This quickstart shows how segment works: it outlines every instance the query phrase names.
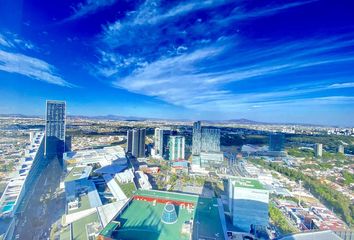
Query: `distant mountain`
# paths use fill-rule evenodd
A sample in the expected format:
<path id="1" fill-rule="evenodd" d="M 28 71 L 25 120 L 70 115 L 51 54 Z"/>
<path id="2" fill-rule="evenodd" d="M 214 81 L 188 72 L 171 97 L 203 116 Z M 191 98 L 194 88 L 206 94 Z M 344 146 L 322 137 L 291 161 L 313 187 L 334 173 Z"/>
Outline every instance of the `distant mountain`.
<path id="1" fill-rule="evenodd" d="M 129 116 L 111 115 L 96 116 L 92 116 L 74 115 L 69 115 L 68 117 L 72 119 L 78 118 L 83 119 L 101 120 L 110 120 L 127 121 L 138 121 L 151 120 L 155 118 L 148 118 Z"/>
<path id="2" fill-rule="evenodd" d="M 243 119 L 239 119 L 221 120 L 200 120 L 201 122 L 209 124 L 250 124 L 254 125 L 261 124 L 269 124 L 271 123 L 260 122 L 247 119 L 241 118 Z"/>
<path id="3" fill-rule="evenodd" d="M 82 119 L 101 120 L 124 121 L 148 121 L 146 120 L 155 121 L 160 121 L 183 122 L 193 122 L 196 120 L 186 119 L 167 119 L 157 118 L 141 117 L 131 116 L 109 115 L 94 116 L 74 115 L 68 115 L 68 119 Z M 287 123 L 263 122 L 255 121 L 243 118 L 239 119 L 221 120 L 199 120 L 204 123 L 209 124 L 239 124 L 262 125 L 294 125 L 307 126 L 322 127 L 326 125 L 315 124 L 297 123 Z M 44 116 L 40 115 L 36 115 L 14 114 L 0 114 L 0 117 L 33 118 L 40 118 L 44 119 Z M 337 126 L 331 126 L 334 127 L 339 127 Z"/>
<path id="4" fill-rule="evenodd" d="M 32 115 L 16 114 L 0 114 L 0 117 L 6 117 L 21 118 L 42 118 L 43 116 L 36 115 Z"/>
<path id="5" fill-rule="evenodd" d="M 270 124 L 268 123 L 255 121 L 247 119 L 241 118 L 242 119 L 237 119 L 225 120 L 224 122 L 234 123 L 239 124 Z"/>

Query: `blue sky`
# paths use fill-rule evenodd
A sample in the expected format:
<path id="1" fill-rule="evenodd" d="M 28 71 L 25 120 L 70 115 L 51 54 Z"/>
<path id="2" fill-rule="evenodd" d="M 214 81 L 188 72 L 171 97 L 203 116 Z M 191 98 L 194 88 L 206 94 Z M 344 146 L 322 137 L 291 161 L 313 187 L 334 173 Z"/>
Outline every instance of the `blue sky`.
<path id="1" fill-rule="evenodd" d="M 69 114 L 92 115 L 114 114 L 118 115 L 186 119 L 233 119 L 246 118 L 257 121 L 311 123 L 350 126 L 354 126 L 354 1 L 305 1 L 212 1 L 160 1 L 82 0 L 78 1 L 4 0 L 0 7 L 0 113 L 44 114 L 45 99 L 67 100 Z"/>

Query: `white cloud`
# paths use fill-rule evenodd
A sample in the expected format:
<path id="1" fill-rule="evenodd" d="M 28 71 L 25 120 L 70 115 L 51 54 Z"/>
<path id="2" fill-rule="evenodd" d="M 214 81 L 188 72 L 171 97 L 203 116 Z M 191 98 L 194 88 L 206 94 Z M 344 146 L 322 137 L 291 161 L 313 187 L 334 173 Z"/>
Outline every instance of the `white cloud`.
<path id="1" fill-rule="evenodd" d="M 320 78 L 316 83 L 312 82 L 300 85 L 291 85 L 284 89 L 274 89 L 269 92 L 252 92 L 239 94 L 236 89 L 226 90 L 226 84 L 238 81 L 252 80 L 254 78 L 286 73 L 316 66 L 339 63 L 344 61 L 353 62 L 353 57 L 332 55 L 326 57 L 322 56 L 329 51 L 340 49 L 346 45 L 341 42 L 337 44 L 336 40 L 330 42 L 331 47 L 327 48 L 322 45 L 330 43 L 326 40 L 317 42 L 317 47 L 308 48 L 314 40 L 308 40 L 297 44 L 289 43 L 270 48 L 256 49 L 254 53 L 250 52 L 240 55 L 241 60 L 231 61 L 226 54 L 232 46 L 224 42 L 215 44 L 209 48 L 199 49 L 190 53 L 185 53 L 171 57 L 163 57 L 136 69 L 132 73 L 125 77 L 118 76 L 114 81 L 114 86 L 133 92 L 155 97 L 170 103 L 186 107 L 200 109 L 202 105 L 227 110 L 230 102 L 235 102 L 247 104 L 253 104 L 264 101 L 276 101 L 281 99 L 285 101 L 290 97 L 299 96 L 315 92 L 319 92 L 334 88 L 352 87 L 352 83 L 329 85 Z M 251 60 L 257 60 L 256 54 L 267 60 L 261 60 L 256 64 L 243 64 Z M 287 52 L 296 52 L 293 56 Z M 285 47 L 288 51 L 282 52 Z M 278 57 L 272 57 L 273 53 Z"/>
<path id="2" fill-rule="evenodd" d="M 12 49 L 31 50 L 36 50 L 35 46 L 29 41 L 21 39 L 17 34 L 13 34 L 8 32 L 4 35 L 0 34 L 0 48 L 5 49 Z"/>
<path id="3" fill-rule="evenodd" d="M 74 87 L 74 85 L 66 81 L 56 73 L 57 71 L 54 66 L 49 64 L 44 61 L 31 57 L 18 53 L 7 52 L 0 50 L 0 70 L 12 73 L 17 73 L 34 79 L 61 86 L 70 87 Z"/>
<path id="4" fill-rule="evenodd" d="M 13 44 L 7 40 L 4 36 L 0 34 L 0 46 L 8 48 L 12 48 L 13 46 Z"/>
<path id="5" fill-rule="evenodd" d="M 72 9 L 74 9 L 74 13 L 69 17 L 60 22 L 61 23 L 78 19 L 88 15 L 92 14 L 101 9 L 112 5 L 117 1 L 115 0 L 86 0 L 86 2 L 84 3 L 79 3 L 77 6 Z"/>
<path id="6" fill-rule="evenodd" d="M 338 83 L 330 85 L 329 88 L 337 89 L 338 88 L 354 88 L 354 82 L 348 82 L 344 83 Z"/>
<path id="7" fill-rule="evenodd" d="M 251 18 L 255 18 L 267 16 L 276 14 L 277 13 L 284 10 L 297 7 L 308 4 L 318 1 L 319 0 L 311 0 L 309 1 L 301 1 L 283 4 L 281 5 L 271 5 L 261 8 L 257 9 L 253 9 L 250 11 L 246 11 L 241 8 L 242 7 L 237 7 L 233 10 L 233 14 L 229 15 L 231 16 L 222 20 L 226 22 L 228 22 L 226 21 L 243 20 L 248 20 Z"/>
<path id="8" fill-rule="evenodd" d="M 28 51 L 36 48 L 33 44 L 28 41 L 21 39 L 16 35 L 12 34 L 7 34 L 11 37 L 6 37 L 0 34 L 0 71 L 20 74 L 28 77 L 34 79 L 61 86 L 70 87 L 75 87 L 75 85 L 70 83 L 66 81 L 57 73 L 57 69 L 55 67 L 44 61 L 18 52 L 20 50 L 24 50 Z"/>
<path id="9" fill-rule="evenodd" d="M 189 108 L 208 111 L 215 109 L 227 112 L 232 108 L 241 108 L 245 109 L 262 108 L 266 105 L 288 103 L 295 104 L 292 99 L 301 98 L 305 101 L 305 95 L 311 93 L 325 91 L 336 86 L 329 87 L 333 80 L 313 79 L 305 86 L 299 86 L 290 82 L 288 86 L 277 89 L 265 87 L 259 90 L 248 89 L 248 92 L 240 92 L 232 86 L 241 81 L 250 81 L 282 76 L 317 67 L 354 62 L 354 58 L 350 51 L 341 51 L 354 45 L 352 35 L 345 35 L 328 38 L 317 37 L 292 41 L 288 39 L 282 39 L 277 42 L 269 42 L 265 40 L 254 40 L 250 44 L 240 36 L 234 34 L 221 36 L 225 29 L 230 29 L 231 22 L 236 24 L 240 21 L 277 14 L 284 10 L 312 3 L 316 1 L 300 1 L 279 5 L 269 5 L 262 8 L 247 10 L 242 7 L 246 2 L 241 2 L 232 13 L 225 16 L 223 10 L 211 15 L 210 18 L 198 19 L 190 18 L 187 25 L 180 19 L 192 16 L 192 11 L 205 10 L 212 11 L 217 7 L 232 1 L 185 1 L 167 9 L 160 6 L 159 1 L 147 0 L 137 10 L 129 13 L 126 17 L 104 27 L 100 38 L 99 51 L 100 58 L 99 62 L 95 67 L 100 75 L 109 78 L 115 87 L 124 89 L 136 93 L 154 97 L 169 103 Z M 183 39 L 182 43 L 175 43 L 174 39 Z M 336 88 L 343 88 L 349 86 L 343 85 Z M 324 98 L 316 101 L 324 102 Z M 262 106 L 261 102 L 267 103 Z"/>

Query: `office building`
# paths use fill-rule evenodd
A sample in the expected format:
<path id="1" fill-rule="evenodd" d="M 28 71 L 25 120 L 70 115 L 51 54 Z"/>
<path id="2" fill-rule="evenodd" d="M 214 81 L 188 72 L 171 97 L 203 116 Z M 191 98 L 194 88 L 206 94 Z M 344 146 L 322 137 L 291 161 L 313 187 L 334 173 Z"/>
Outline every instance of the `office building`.
<path id="1" fill-rule="evenodd" d="M 279 152 L 284 150 L 284 139 L 285 139 L 283 134 L 277 133 L 273 133 L 269 135 L 269 151 L 275 151 Z"/>
<path id="2" fill-rule="evenodd" d="M 233 225 L 243 232 L 255 232 L 259 229 L 263 229 L 268 226 L 269 220 L 268 210 L 269 198 L 269 192 L 264 187 L 257 179 L 236 177 L 229 179 L 229 208 L 231 213 L 232 221 Z"/>
<path id="3" fill-rule="evenodd" d="M 132 130 L 128 130 L 127 133 L 127 142 L 126 151 L 127 153 L 131 153 L 132 151 L 132 135 L 133 131 Z"/>
<path id="4" fill-rule="evenodd" d="M 169 160 L 180 160 L 185 158 L 185 138 L 182 136 L 170 136 L 169 139 Z"/>
<path id="5" fill-rule="evenodd" d="M 220 129 L 210 128 L 202 128 L 201 126 L 201 122 L 199 121 L 193 124 L 192 154 L 195 155 L 200 155 L 201 152 L 220 152 Z"/>
<path id="6" fill-rule="evenodd" d="M 202 128 L 201 135 L 201 152 L 220 152 L 220 129 L 208 128 Z"/>
<path id="7" fill-rule="evenodd" d="M 133 129 L 132 132 L 132 152 L 131 150 L 132 156 L 139 158 L 137 157 L 145 157 L 145 145 L 146 129 Z"/>
<path id="8" fill-rule="evenodd" d="M 344 154 L 344 146 L 343 145 L 339 145 L 338 148 L 338 153 Z"/>
<path id="9" fill-rule="evenodd" d="M 194 172 L 207 172 L 204 168 L 211 168 L 220 166 L 223 162 L 223 154 L 220 150 L 220 129 L 213 128 L 209 128 L 201 127 L 200 121 L 194 123 L 193 128 L 192 162 L 191 167 Z"/>
<path id="10" fill-rule="evenodd" d="M 56 157 L 61 160 L 65 151 L 65 139 L 66 117 L 66 103 L 63 101 L 56 101 L 48 100 L 46 103 L 46 115 L 45 138 L 45 154 L 47 158 L 52 158 Z"/>
<path id="11" fill-rule="evenodd" d="M 317 143 L 316 145 L 315 143 L 315 156 L 318 157 L 322 157 L 323 149 L 323 145 L 321 143 Z"/>
<path id="12" fill-rule="evenodd" d="M 202 122 L 198 121 L 193 124 L 193 130 L 192 147 L 192 154 L 195 155 L 199 155 L 201 151 L 201 137 L 202 139 L 201 130 L 201 123 Z"/>

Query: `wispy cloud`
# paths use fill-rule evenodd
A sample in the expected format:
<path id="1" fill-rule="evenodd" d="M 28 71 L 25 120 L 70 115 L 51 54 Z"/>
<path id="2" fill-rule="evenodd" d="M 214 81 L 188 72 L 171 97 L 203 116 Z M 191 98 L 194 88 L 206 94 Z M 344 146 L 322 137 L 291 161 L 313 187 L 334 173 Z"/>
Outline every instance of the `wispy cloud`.
<path id="1" fill-rule="evenodd" d="M 298 7 L 318 1 L 319 0 L 311 0 L 309 1 L 300 1 L 278 5 L 269 5 L 261 8 L 253 9 L 250 11 L 245 10 L 241 7 L 235 7 L 232 13 L 228 18 L 222 19 L 225 21 L 244 20 L 248 20 L 251 18 L 256 18 L 273 15 L 285 10 Z"/>
<path id="2" fill-rule="evenodd" d="M 340 88 L 354 88 L 354 82 L 348 82 L 344 83 L 338 83 L 330 85 L 329 88 L 335 89 Z"/>
<path id="3" fill-rule="evenodd" d="M 73 14 L 69 17 L 61 21 L 60 23 L 71 21 L 81 18 L 94 13 L 103 8 L 106 7 L 113 5 L 116 1 L 117 0 L 87 0 L 83 3 L 79 3 L 77 6 L 73 7 Z"/>
<path id="4" fill-rule="evenodd" d="M 229 106 L 228 102 L 242 102 L 252 104 L 264 101 L 277 101 L 282 98 L 287 104 L 288 98 L 335 88 L 348 88 L 353 87 L 353 83 L 333 84 L 317 84 L 313 82 L 300 86 L 292 85 L 282 90 L 273 89 L 269 92 L 251 92 L 247 94 L 240 94 L 234 89 L 227 90 L 227 84 L 259 78 L 264 78 L 281 75 L 315 67 L 344 62 L 354 62 L 354 58 L 343 54 L 332 54 L 332 50 L 340 50 L 354 43 L 340 41 L 336 38 L 330 41 L 330 47 L 323 46 L 328 43 L 328 39 L 322 41 L 316 40 L 303 41 L 297 44 L 290 42 L 272 48 L 268 47 L 242 53 L 236 58 L 227 54 L 232 45 L 229 41 L 218 42 L 209 47 L 171 57 L 164 57 L 136 68 L 128 76 L 123 77 L 113 71 L 111 76 L 117 78 L 114 82 L 114 86 L 145 95 L 157 97 L 167 102 L 186 107 L 201 109 L 201 105 L 227 110 Z M 311 45 L 316 41 L 317 47 Z M 322 82 L 322 78 L 316 81 Z M 284 48 L 288 50 L 283 52 Z"/>
<path id="5" fill-rule="evenodd" d="M 13 34 L 13 33 L 8 32 L 5 34 L 0 34 L 0 48 L 3 49 L 11 49 L 30 50 L 36 50 L 36 49 L 33 43 L 29 41 L 21 39 L 17 34 Z"/>
<path id="6" fill-rule="evenodd" d="M 235 1 L 205 1 L 199 2 L 187 1 L 168 8 L 161 7 L 158 1 L 146 1 L 136 11 L 129 13 L 126 17 L 104 27 L 98 42 L 99 61 L 96 66 L 96 72 L 112 81 L 114 87 L 125 89 L 132 92 L 154 97 L 175 105 L 200 110 L 216 109 L 227 112 L 232 108 L 237 107 L 246 109 L 265 106 L 295 103 L 295 99 L 299 99 L 298 103 L 308 101 L 306 103 L 325 102 L 325 93 L 330 90 L 353 87 L 349 82 L 334 86 L 335 81 L 328 76 L 324 78 L 318 74 L 306 73 L 310 70 L 331 66 L 336 66 L 354 63 L 353 51 L 354 43 L 352 35 L 341 35 L 334 37 L 321 37 L 320 35 L 303 39 L 282 39 L 275 41 L 263 39 L 250 41 L 236 32 L 229 33 L 230 27 L 242 21 L 273 15 L 286 10 L 315 2 L 316 1 L 300 1 L 279 5 L 269 5 L 254 9 L 244 7 L 245 1 L 236 6 Z M 299 85 L 293 76 L 293 82 L 277 88 L 265 87 L 255 90 L 251 88 L 244 92 L 238 89 L 238 82 L 260 82 L 275 78 L 279 79 L 298 72 L 311 81 L 307 84 Z M 210 15 L 208 13 L 219 7 L 227 6 L 232 6 L 233 11 L 218 11 Z M 322 98 L 312 96 L 313 100 L 307 95 L 311 93 L 322 93 Z M 195 11 L 204 11 L 204 14 L 191 14 Z"/>
<path id="7" fill-rule="evenodd" d="M 5 72 L 21 74 L 30 78 L 61 86 L 68 87 L 75 87 L 75 85 L 70 83 L 66 81 L 59 75 L 57 70 L 55 67 L 44 61 L 18 52 L 19 50 L 23 50 L 23 47 L 28 50 L 34 49 L 34 46 L 28 42 L 20 39 L 21 38 L 11 39 L 6 38 L 0 34 L 0 71 L 5 71 Z M 22 49 L 17 47 L 17 43 L 22 45 Z"/>
<path id="8" fill-rule="evenodd" d="M 0 34 L 0 46 L 8 48 L 14 47 L 12 43 L 6 39 L 3 35 Z"/>

